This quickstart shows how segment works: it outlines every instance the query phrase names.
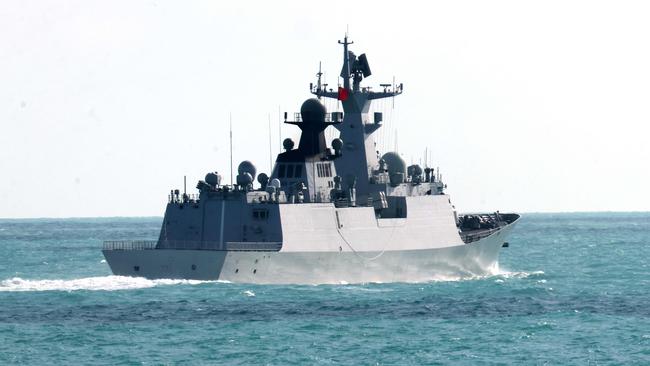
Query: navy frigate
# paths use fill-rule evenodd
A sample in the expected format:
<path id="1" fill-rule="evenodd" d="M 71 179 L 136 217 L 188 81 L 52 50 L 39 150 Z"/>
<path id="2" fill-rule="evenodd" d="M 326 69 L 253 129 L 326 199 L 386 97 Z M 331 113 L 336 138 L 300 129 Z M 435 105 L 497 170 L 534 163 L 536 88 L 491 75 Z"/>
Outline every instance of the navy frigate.
<path id="1" fill-rule="evenodd" d="M 239 164 L 235 184 L 222 184 L 220 174 L 211 171 L 197 185 L 198 195 L 171 190 L 158 240 L 148 241 L 105 241 L 102 251 L 113 273 L 122 276 L 229 281 L 233 282 L 301 284 L 384 282 L 415 282 L 489 275 L 498 272 L 498 255 L 519 216 L 514 213 L 457 214 L 438 171 L 415 164 L 409 165 L 395 152 L 380 153 L 376 146 L 375 132 L 382 127 L 382 112 L 369 112 L 372 101 L 396 96 L 402 93 L 404 85 L 382 84 L 383 90 L 375 91 L 360 85 L 371 73 L 366 54 L 356 56 L 350 49 L 347 36 L 340 43 L 343 48 L 342 82 L 335 91 L 319 81 L 309 87 L 315 97 L 305 101 L 292 119 L 284 115 L 285 122 L 302 130 L 297 148 L 291 138 L 283 141 L 284 152 L 278 154 L 271 174 L 257 173 L 255 166 L 247 160 Z M 342 105 L 343 112 L 327 112 L 321 98 L 336 98 Z M 338 129 L 338 135 L 327 147 L 326 128 Z"/>

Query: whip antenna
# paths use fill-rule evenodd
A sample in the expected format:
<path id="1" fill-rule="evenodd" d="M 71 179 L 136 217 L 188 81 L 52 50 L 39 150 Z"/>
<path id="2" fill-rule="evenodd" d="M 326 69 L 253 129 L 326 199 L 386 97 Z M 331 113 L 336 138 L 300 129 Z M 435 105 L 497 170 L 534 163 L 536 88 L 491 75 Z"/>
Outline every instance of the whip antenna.
<path id="1" fill-rule="evenodd" d="M 268 119 L 269 139 L 269 162 L 270 166 L 269 175 L 271 172 L 273 167 L 272 160 L 272 147 L 271 128 L 271 121 L 270 112 L 268 115 Z"/>
<path id="2" fill-rule="evenodd" d="M 392 89 L 394 93 L 395 91 L 395 76 L 393 76 L 393 82 Z M 394 109 L 395 94 L 393 94 L 392 99 L 392 109 Z"/>
<path id="3" fill-rule="evenodd" d="M 232 137 L 232 115 L 230 112 L 230 131 L 229 135 L 230 139 L 230 178 L 231 186 L 234 186 L 233 177 L 233 155 L 232 150 L 233 152 Z"/>

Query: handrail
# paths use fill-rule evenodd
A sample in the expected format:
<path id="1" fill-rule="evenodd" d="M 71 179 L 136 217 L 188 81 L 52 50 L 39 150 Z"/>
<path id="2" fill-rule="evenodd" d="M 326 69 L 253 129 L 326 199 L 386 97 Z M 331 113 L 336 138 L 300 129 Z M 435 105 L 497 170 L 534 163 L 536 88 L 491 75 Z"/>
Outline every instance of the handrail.
<path id="1" fill-rule="evenodd" d="M 282 242 L 226 242 L 226 250 L 231 251 L 279 251 L 282 246 Z"/>
<path id="2" fill-rule="evenodd" d="M 137 240 L 133 241 L 104 241 L 102 248 L 104 250 L 146 250 L 155 249 L 158 242 L 150 240 Z"/>
<path id="3" fill-rule="evenodd" d="M 332 113 L 338 113 L 336 112 L 331 112 L 329 113 L 325 113 L 324 116 L 324 122 L 330 123 L 333 122 L 341 122 L 340 120 L 336 119 L 334 114 Z M 304 122 L 303 121 L 303 120 L 301 112 L 294 112 L 294 121 L 292 122 L 300 123 Z M 343 114 L 339 115 L 342 116 L 342 115 Z"/>
<path id="4" fill-rule="evenodd" d="M 200 199 L 200 194 L 179 194 L 181 195 L 168 194 L 168 203 L 176 203 L 180 204 L 189 203 L 198 203 Z"/>
<path id="5" fill-rule="evenodd" d="M 279 251 L 282 247 L 282 242 L 225 242 L 224 248 L 221 248 L 221 243 L 213 241 L 168 240 L 164 241 L 140 240 L 138 241 L 104 241 L 102 250 L 108 251 L 117 250 L 121 251 L 136 250 L 175 249 L 173 250 L 214 250 L 237 251 Z"/>

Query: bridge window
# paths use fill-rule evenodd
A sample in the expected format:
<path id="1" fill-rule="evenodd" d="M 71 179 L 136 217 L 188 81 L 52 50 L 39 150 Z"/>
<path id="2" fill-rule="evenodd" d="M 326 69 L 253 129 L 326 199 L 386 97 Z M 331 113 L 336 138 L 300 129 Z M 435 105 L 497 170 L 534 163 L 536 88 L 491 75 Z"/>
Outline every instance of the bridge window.
<path id="1" fill-rule="evenodd" d="M 286 174 L 286 165 L 283 164 L 279 164 L 278 169 L 278 178 L 284 178 Z"/>
<path id="2" fill-rule="evenodd" d="M 318 177 L 330 177 L 332 176 L 331 163 L 327 162 L 329 163 L 317 163 L 317 171 Z"/>
<path id="3" fill-rule="evenodd" d="M 302 174 L 302 165 L 297 165 L 296 164 L 294 173 L 295 178 L 301 178 Z"/>

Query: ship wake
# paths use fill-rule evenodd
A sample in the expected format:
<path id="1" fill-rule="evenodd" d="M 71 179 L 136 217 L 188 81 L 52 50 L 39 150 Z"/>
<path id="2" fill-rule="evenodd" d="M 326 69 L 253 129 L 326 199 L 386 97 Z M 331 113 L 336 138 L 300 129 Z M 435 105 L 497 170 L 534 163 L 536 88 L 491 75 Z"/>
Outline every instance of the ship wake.
<path id="1" fill-rule="evenodd" d="M 499 268 L 498 264 L 482 274 L 473 274 L 461 273 L 454 275 L 449 274 L 445 275 L 437 275 L 423 282 L 446 282 L 469 281 L 491 279 L 495 279 L 498 281 L 513 279 L 524 279 L 530 277 L 537 277 L 546 274 L 542 271 L 533 271 L 529 272 L 525 271 L 511 271 Z"/>
<path id="2" fill-rule="evenodd" d="M 157 287 L 157 286 L 180 285 L 197 285 L 205 283 L 225 282 L 223 281 L 206 281 L 192 280 L 160 279 L 152 280 L 139 277 L 111 276 L 99 276 L 97 277 L 91 277 L 75 279 L 51 279 L 33 280 L 16 277 L 4 280 L 0 282 L 0 292 L 52 291 L 105 291 L 128 290 Z"/>

